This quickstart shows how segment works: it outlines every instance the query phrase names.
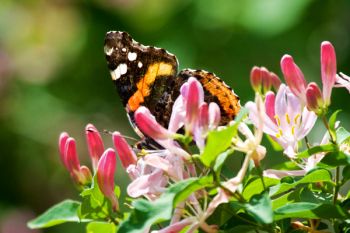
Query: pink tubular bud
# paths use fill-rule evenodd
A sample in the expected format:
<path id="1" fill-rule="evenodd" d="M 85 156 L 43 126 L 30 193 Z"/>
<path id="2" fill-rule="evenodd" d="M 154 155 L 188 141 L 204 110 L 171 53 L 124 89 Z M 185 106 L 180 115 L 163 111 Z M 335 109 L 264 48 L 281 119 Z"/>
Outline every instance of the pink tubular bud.
<path id="1" fill-rule="evenodd" d="M 136 164 L 137 162 L 137 157 L 132 149 L 125 139 L 121 135 L 119 132 L 114 132 L 112 136 L 113 142 L 118 154 L 120 160 L 124 169 L 126 169 L 130 166 L 128 165 Z"/>
<path id="2" fill-rule="evenodd" d="M 318 115 L 322 114 L 323 112 L 323 108 L 324 102 L 322 96 L 321 90 L 320 89 L 317 85 L 316 83 L 312 82 L 311 84 L 310 82 L 306 90 L 306 104 L 309 111 L 313 111 Z"/>
<path id="3" fill-rule="evenodd" d="M 64 132 L 62 132 L 59 137 L 59 150 L 60 158 L 65 167 L 67 167 L 66 161 L 65 158 L 65 150 L 66 142 L 69 137 L 68 133 Z"/>
<path id="4" fill-rule="evenodd" d="M 271 80 L 269 71 L 264 67 L 261 67 L 262 84 L 263 88 L 263 93 L 265 93 L 271 89 L 272 84 L 272 80 Z"/>
<path id="5" fill-rule="evenodd" d="M 321 74 L 323 86 L 323 96 L 326 107 L 330 104 L 331 92 L 336 80 L 336 71 L 337 67 L 336 62 L 336 56 L 334 48 L 330 42 L 326 41 L 323 41 L 321 45 Z"/>
<path id="6" fill-rule="evenodd" d="M 199 112 L 199 126 L 205 130 L 207 130 L 209 125 L 209 121 L 208 104 L 205 102 L 203 102 L 200 107 Z"/>
<path id="7" fill-rule="evenodd" d="M 77 152 L 75 139 L 71 137 L 67 139 L 65 147 L 65 157 L 64 155 L 66 166 L 67 164 L 67 170 L 72 173 L 79 172 L 80 168 L 80 164 Z"/>
<path id="8" fill-rule="evenodd" d="M 83 186 L 81 185 L 86 185 L 90 183 L 92 179 L 92 176 L 90 171 L 87 167 L 83 166 L 80 166 L 80 164 L 76 148 L 76 143 L 74 139 L 70 137 L 66 140 L 64 156 L 64 159 L 67 170 L 69 171 L 72 178 L 78 185 Z"/>
<path id="9" fill-rule="evenodd" d="M 260 93 L 261 91 L 262 82 L 262 78 L 261 69 L 259 67 L 255 66 L 254 66 L 251 71 L 250 75 L 250 79 L 251 85 L 254 91 Z"/>
<path id="10" fill-rule="evenodd" d="M 203 89 L 201 85 L 195 78 L 191 77 L 188 81 L 188 87 L 186 99 L 186 130 L 192 132 L 194 126 L 199 119 L 198 120 L 199 114 L 199 108 L 201 104 L 204 100 L 204 93 Z"/>
<path id="11" fill-rule="evenodd" d="M 266 113 L 273 122 L 276 122 L 275 115 L 275 94 L 271 91 L 270 91 L 266 93 L 265 102 L 265 109 Z"/>
<path id="12" fill-rule="evenodd" d="M 97 179 L 99 187 L 102 193 L 111 201 L 112 205 L 114 211 L 117 211 L 119 207 L 118 201 L 116 196 L 114 192 L 115 185 L 114 181 L 114 177 L 116 168 L 116 155 L 114 150 L 110 148 L 103 153 L 103 154 L 99 161 L 97 171 Z"/>
<path id="13" fill-rule="evenodd" d="M 280 85 L 281 85 L 281 81 L 277 75 L 275 73 L 271 72 L 270 73 L 270 77 L 273 88 L 277 91 L 278 90 Z"/>
<path id="14" fill-rule="evenodd" d="M 88 124 L 85 129 L 86 137 L 89 153 L 92 163 L 94 171 L 96 171 L 98 162 L 104 151 L 104 147 L 102 139 L 98 131 L 93 124 Z"/>
<path id="15" fill-rule="evenodd" d="M 307 84 L 303 74 L 299 67 L 295 64 L 293 58 L 289 55 L 284 55 L 281 60 L 281 68 L 287 84 L 293 93 L 300 99 L 305 103 L 306 98 L 305 96 L 306 88 Z"/>
<path id="16" fill-rule="evenodd" d="M 211 102 L 209 105 L 209 126 L 210 128 L 214 128 L 218 126 L 220 122 L 221 118 L 221 115 L 220 108 L 215 102 Z"/>
<path id="17" fill-rule="evenodd" d="M 148 136 L 156 140 L 159 140 L 168 139 L 172 134 L 157 122 L 154 117 L 146 107 L 142 106 L 136 110 L 134 116 L 136 124 L 141 131 L 142 132 Z"/>

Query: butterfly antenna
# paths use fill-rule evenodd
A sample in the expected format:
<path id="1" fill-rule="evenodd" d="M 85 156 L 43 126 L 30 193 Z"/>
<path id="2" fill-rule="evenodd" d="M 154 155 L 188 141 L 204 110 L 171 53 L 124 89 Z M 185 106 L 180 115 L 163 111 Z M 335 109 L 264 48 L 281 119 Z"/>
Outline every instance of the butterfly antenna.
<path id="1" fill-rule="evenodd" d="M 121 136 L 127 139 L 129 139 L 135 141 L 139 141 L 139 140 L 133 137 L 128 136 L 121 134 Z M 105 129 L 104 128 L 103 133 L 110 135 L 114 134 L 113 133 L 112 131 Z"/>

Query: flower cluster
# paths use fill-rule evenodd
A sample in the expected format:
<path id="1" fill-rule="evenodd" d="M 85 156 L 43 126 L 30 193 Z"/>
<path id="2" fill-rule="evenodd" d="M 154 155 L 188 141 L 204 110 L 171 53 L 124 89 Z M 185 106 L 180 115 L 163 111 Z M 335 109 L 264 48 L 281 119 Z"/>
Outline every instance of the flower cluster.
<path id="1" fill-rule="evenodd" d="M 92 172 L 85 166 L 81 166 L 77 154 L 75 140 L 64 132 L 59 136 L 59 149 L 61 160 L 85 199 L 87 190 L 91 190 L 97 185 L 102 195 L 111 206 L 111 210 L 104 208 L 105 200 L 96 195 L 89 202 L 85 200 L 77 206 L 79 220 L 107 223 L 104 227 L 116 232 L 115 226 L 119 227 L 118 232 L 151 232 L 155 233 L 188 232 L 238 232 L 233 230 L 241 224 L 245 227 L 249 226 L 249 230 L 273 232 L 281 231 L 283 224 L 288 224 L 286 232 L 293 228 L 310 232 L 318 232 L 321 221 L 331 219 L 334 229 L 350 230 L 345 220 L 350 214 L 346 202 L 350 199 L 341 195 L 339 191 L 350 177 L 350 134 L 336 119 L 338 112 L 327 119 L 331 103 L 331 95 L 334 87 L 345 87 L 350 91 L 350 78 L 342 73 L 337 75 L 335 50 L 330 42 L 322 42 L 321 47 L 321 69 L 322 91 L 315 82 L 307 82 L 301 70 L 290 55 L 283 56 L 281 60 L 281 69 L 286 83 L 282 83 L 278 76 L 264 67 L 253 67 L 250 76 L 250 81 L 255 94 L 255 100 L 247 102 L 244 109 L 236 119 L 225 126 L 220 126 L 221 110 L 215 102 L 204 102 L 204 91 L 200 82 L 192 76 L 181 87 L 180 94 L 174 103 L 168 127 L 163 127 L 145 106 L 139 107 L 134 114 L 135 124 L 145 137 L 142 149 L 130 146 L 125 137 L 118 131 L 111 133 L 115 149 L 105 149 L 100 133 L 92 124 L 88 124 L 85 130 L 89 154 L 92 162 Z M 117 155 L 130 180 L 126 190 L 127 195 L 134 200 L 129 214 L 123 215 L 119 202 L 118 186 L 115 182 Z M 281 147 L 287 161 L 280 169 L 265 168 L 263 159 L 271 156 L 266 146 L 262 144 L 264 134 L 269 138 L 272 144 Z M 315 126 L 317 119 L 321 119 L 325 126 L 325 134 L 321 142 L 309 142 L 308 135 Z M 242 164 L 236 171 L 223 172 L 228 157 L 243 155 Z M 163 221 L 168 221 L 168 226 L 153 225 Z M 331 172 L 334 168 L 336 176 L 332 179 Z M 343 169 L 343 180 L 340 180 L 340 170 Z M 36 229 L 36 220 L 29 225 Z M 86 208 L 95 214 L 85 214 Z"/>

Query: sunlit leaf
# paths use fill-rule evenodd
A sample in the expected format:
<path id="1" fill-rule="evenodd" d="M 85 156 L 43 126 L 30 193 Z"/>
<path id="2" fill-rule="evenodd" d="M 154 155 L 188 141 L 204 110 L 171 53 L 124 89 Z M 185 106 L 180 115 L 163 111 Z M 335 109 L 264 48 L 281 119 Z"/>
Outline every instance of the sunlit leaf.
<path id="1" fill-rule="evenodd" d="M 87 225 L 86 229 L 86 233 L 115 233 L 117 229 L 116 225 L 112 224 L 114 223 L 102 222 L 91 222 Z"/>
<path id="2" fill-rule="evenodd" d="M 80 219 L 78 215 L 78 211 L 80 204 L 81 203 L 76 201 L 70 200 L 66 200 L 56 205 L 55 205 L 42 214 L 40 216 L 33 220 L 28 223 L 28 227 L 32 229 L 45 228 L 60 224 L 67 222 L 80 222 Z"/>
<path id="3" fill-rule="evenodd" d="M 287 205 L 282 206 L 274 211 L 274 220 L 278 220 L 286 218 L 296 218 L 317 219 L 322 218 L 326 219 L 335 218 L 339 218 L 343 219 L 349 217 L 342 208 L 337 205 L 329 204 L 319 204 L 307 202 L 299 202 L 297 203 L 291 203 Z"/>

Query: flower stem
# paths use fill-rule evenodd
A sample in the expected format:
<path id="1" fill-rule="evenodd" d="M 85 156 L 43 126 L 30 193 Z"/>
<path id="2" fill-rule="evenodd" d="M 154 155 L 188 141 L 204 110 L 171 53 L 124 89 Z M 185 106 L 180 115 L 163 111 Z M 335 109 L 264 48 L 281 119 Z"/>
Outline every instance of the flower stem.
<path id="1" fill-rule="evenodd" d="M 338 202 L 337 201 L 339 190 L 339 185 L 340 173 L 340 169 L 338 165 L 336 168 L 336 170 L 335 185 L 333 197 L 333 203 L 334 205 Z"/>
<path id="2" fill-rule="evenodd" d="M 322 118 L 322 120 L 330 136 L 330 139 L 333 144 L 336 144 L 336 141 L 333 137 L 333 135 L 331 131 L 330 130 L 329 125 L 327 119 L 325 115 L 323 115 Z"/>

